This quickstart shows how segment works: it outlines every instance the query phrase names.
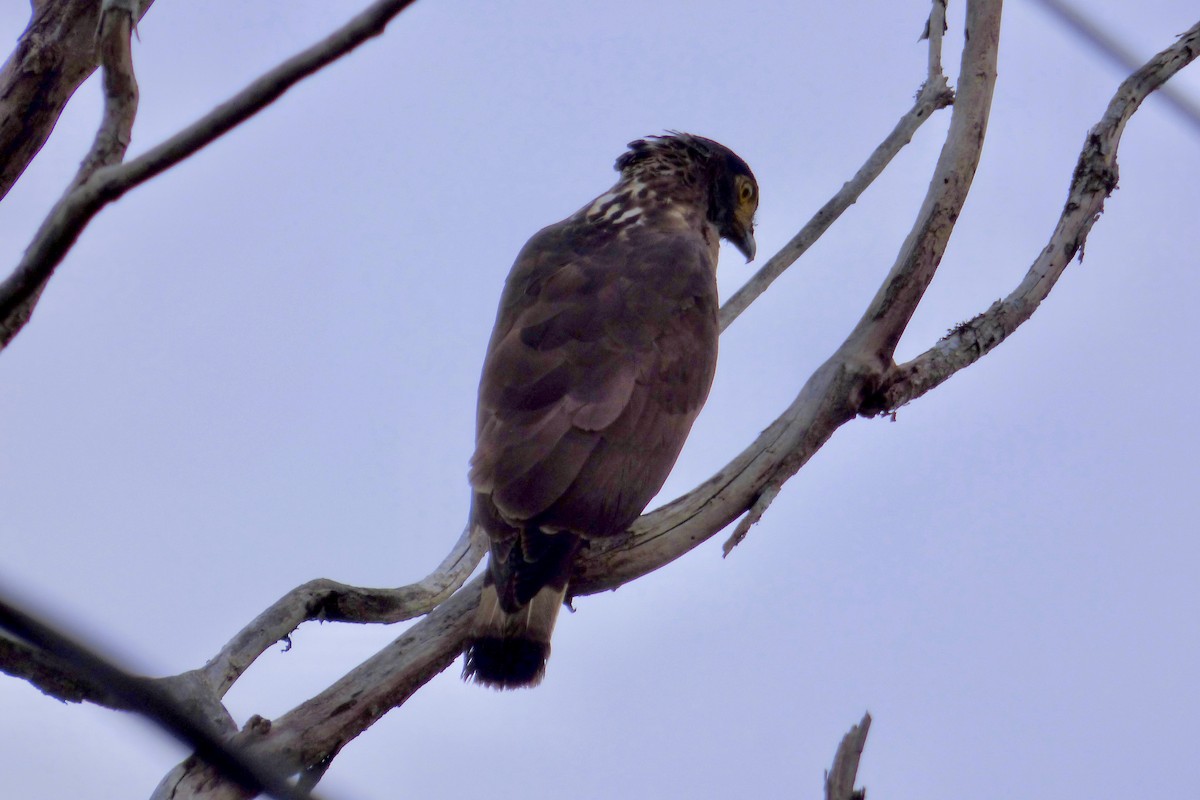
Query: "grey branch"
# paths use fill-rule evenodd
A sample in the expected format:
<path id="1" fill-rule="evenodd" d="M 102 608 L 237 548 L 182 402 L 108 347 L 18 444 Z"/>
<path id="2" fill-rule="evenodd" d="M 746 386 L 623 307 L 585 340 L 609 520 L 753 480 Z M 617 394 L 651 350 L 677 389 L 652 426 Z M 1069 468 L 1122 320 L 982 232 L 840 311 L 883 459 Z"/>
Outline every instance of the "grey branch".
<path id="1" fill-rule="evenodd" d="M 794 237 L 723 304 L 720 313 L 720 328 L 722 332 L 789 267 L 802 256 L 878 177 L 903 147 L 907 145 L 920 127 L 934 112 L 953 104 L 954 96 L 941 69 L 942 28 L 944 24 L 944 0 L 935 0 L 928 25 L 938 28 L 938 35 L 929 37 L 929 73 L 911 109 L 903 115 L 894 128 L 849 181 L 828 201 L 815 214 Z"/>
<path id="2" fill-rule="evenodd" d="M 973 2 L 968 5 L 960 83 L 947 137 L 916 221 L 902 247 L 895 264 L 862 318 L 842 348 L 862 358 L 874 359 L 881 369 L 890 364 L 895 347 L 937 269 L 973 180 L 985 138 L 996 74 L 996 63 L 1002 2 L 994 0 L 990 2 Z"/>
<path id="3" fill-rule="evenodd" d="M 374 589 L 355 587 L 325 579 L 311 581 L 291 591 L 258 616 L 233 638 L 221 651 L 200 670 L 207 684 L 217 697 L 222 697 L 233 684 L 268 647 L 287 636 L 304 622 L 314 620 L 365 623 L 395 623 L 427 614 L 459 589 L 477 566 L 486 549 L 483 533 L 468 527 L 437 569 L 418 583 L 394 589 Z"/>
<path id="4" fill-rule="evenodd" d="M 826 775 L 825 786 L 825 800 L 864 800 L 865 790 L 854 790 L 858 769 L 872 720 L 870 714 L 866 713 L 858 725 L 853 726 L 843 738 L 837 750 L 832 768 Z"/>
<path id="5" fill-rule="evenodd" d="M 1200 21 L 1181 36 L 1177 42 L 1160 52 L 1121 84 L 1099 123 L 1088 134 L 1071 180 L 1067 201 L 1050 239 L 1015 290 L 970 321 L 958 325 L 932 348 L 890 372 L 876 396 L 864 405 L 863 413 L 886 413 L 934 389 L 956 372 L 987 354 L 1030 318 L 1076 255 L 1081 256 L 1089 232 L 1103 210 L 1104 202 L 1118 184 L 1117 150 L 1124 127 L 1146 97 L 1200 55 Z"/>
<path id="6" fill-rule="evenodd" d="M 921 38 L 930 40 L 928 65 L 929 79 L 933 80 L 935 76 L 942 75 L 941 57 L 943 36 L 947 29 L 946 18 L 946 10 L 947 0 L 934 0 L 932 9 Z"/>
<path id="7" fill-rule="evenodd" d="M 396 640 L 322 692 L 273 722 L 255 719 L 232 740 L 234 744 L 292 773 L 318 769 L 332 759 L 346 744 L 392 709 L 402 704 L 423 685 L 448 667 L 459 656 L 478 602 L 482 580 L 477 578 L 421 619 Z M 152 796 L 152 800 L 181 800 L 185 798 L 205 798 L 209 800 L 241 800 L 244 796 L 225 781 L 215 781 L 211 769 L 188 759 L 169 773 Z"/>

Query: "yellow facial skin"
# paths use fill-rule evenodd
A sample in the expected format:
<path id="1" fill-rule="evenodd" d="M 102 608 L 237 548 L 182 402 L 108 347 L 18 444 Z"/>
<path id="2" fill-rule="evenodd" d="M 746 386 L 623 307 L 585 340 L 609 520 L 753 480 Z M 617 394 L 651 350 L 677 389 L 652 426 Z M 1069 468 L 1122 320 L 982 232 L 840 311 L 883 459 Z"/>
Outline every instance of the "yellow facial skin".
<path id="1" fill-rule="evenodd" d="M 739 174 L 735 179 L 735 188 L 737 199 L 737 204 L 734 210 L 733 219 L 736 235 L 732 237 L 749 262 L 753 260 L 756 248 L 753 235 L 754 225 L 754 218 L 759 202 L 758 190 L 752 178 Z"/>

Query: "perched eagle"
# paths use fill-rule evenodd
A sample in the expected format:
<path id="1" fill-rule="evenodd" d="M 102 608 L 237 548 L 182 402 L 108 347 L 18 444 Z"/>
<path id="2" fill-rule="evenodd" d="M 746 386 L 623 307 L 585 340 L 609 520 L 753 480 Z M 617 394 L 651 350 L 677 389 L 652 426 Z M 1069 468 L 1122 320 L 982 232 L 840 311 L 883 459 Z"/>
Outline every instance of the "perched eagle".
<path id="1" fill-rule="evenodd" d="M 573 215 L 536 233 L 520 252 L 506 282 L 482 372 L 478 401 L 476 445 L 468 476 L 474 492 L 472 518 L 490 536 L 491 556 L 474 631 L 466 647 L 464 677 L 494 688 L 535 686 L 544 674 L 553 626 L 564 599 L 574 557 L 588 540 L 622 533 L 662 487 L 708 394 L 714 374 L 718 347 L 718 302 L 715 276 L 720 238 L 729 239 L 750 261 L 754 255 L 753 223 L 759 191 L 748 165 L 728 148 L 697 135 L 673 134 L 634 141 L 616 162 L 619 182 Z"/>

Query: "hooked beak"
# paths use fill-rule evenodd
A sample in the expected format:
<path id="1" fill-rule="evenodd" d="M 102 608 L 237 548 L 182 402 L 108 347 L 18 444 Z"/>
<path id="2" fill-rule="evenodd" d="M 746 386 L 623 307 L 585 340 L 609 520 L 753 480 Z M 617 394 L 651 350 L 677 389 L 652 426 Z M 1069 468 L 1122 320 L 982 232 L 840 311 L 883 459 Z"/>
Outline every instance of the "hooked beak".
<path id="1" fill-rule="evenodd" d="M 746 257 L 747 263 L 753 261 L 756 251 L 756 243 L 752 228 L 741 231 L 738 231 L 726 238 Z"/>

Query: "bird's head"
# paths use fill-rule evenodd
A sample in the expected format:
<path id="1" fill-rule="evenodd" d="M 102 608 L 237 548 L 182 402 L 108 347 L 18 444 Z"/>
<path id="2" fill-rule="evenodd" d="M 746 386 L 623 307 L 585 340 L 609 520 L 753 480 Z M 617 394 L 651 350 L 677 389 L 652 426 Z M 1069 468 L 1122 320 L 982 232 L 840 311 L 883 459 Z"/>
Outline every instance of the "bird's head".
<path id="1" fill-rule="evenodd" d="M 659 173 L 674 169 L 684 173 L 686 182 L 697 182 L 706 195 L 708 206 L 707 215 L 721 237 L 729 241 L 750 261 L 755 257 L 754 218 L 759 204 L 759 192 L 756 179 L 745 161 L 724 145 L 704 137 L 671 131 L 668 135 L 650 137 L 630 143 L 629 150 L 617 160 L 616 167 L 625 175 L 648 167 Z"/>

